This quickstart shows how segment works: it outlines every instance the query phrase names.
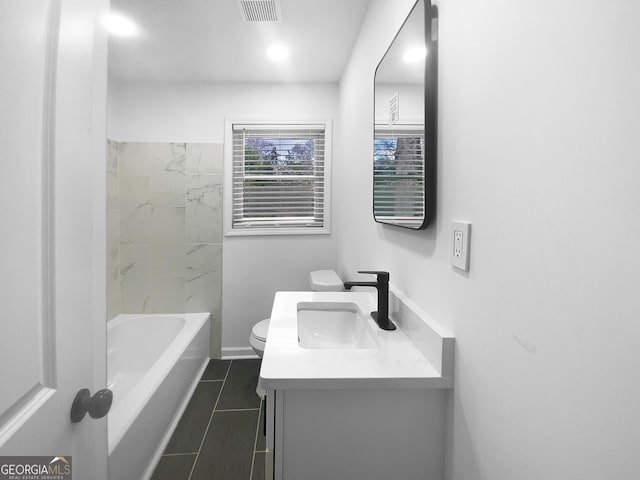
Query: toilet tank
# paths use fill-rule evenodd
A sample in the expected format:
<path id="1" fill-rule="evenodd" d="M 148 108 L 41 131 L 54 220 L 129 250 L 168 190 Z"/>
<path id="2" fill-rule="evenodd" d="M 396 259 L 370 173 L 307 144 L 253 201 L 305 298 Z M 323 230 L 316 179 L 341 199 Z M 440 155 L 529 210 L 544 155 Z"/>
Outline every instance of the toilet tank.
<path id="1" fill-rule="evenodd" d="M 311 289 L 315 291 L 344 291 L 344 285 L 342 280 L 334 270 L 319 270 L 310 272 L 309 279 Z"/>

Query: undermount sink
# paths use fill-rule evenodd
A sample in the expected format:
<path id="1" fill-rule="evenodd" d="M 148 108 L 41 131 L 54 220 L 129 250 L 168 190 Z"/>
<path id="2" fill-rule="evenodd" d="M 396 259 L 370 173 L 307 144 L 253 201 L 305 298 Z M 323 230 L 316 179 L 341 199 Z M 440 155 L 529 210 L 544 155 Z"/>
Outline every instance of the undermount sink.
<path id="1" fill-rule="evenodd" d="M 372 328 L 368 320 L 355 303 L 347 302 L 299 302 L 297 308 L 298 343 L 300 347 L 311 349 L 374 349 L 378 347 Z"/>

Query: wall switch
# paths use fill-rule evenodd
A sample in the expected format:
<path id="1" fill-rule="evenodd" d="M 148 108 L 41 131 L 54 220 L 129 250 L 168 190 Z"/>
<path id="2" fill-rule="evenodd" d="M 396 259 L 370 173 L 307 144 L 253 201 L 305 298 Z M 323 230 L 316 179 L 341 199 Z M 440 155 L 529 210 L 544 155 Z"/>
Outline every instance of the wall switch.
<path id="1" fill-rule="evenodd" d="M 467 222 L 455 222 L 451 222 L 451 239 L 450 262 L 452 266 L 464 271 L 469 271 L 469 257 L 470 235 L 471 224 Z"/>

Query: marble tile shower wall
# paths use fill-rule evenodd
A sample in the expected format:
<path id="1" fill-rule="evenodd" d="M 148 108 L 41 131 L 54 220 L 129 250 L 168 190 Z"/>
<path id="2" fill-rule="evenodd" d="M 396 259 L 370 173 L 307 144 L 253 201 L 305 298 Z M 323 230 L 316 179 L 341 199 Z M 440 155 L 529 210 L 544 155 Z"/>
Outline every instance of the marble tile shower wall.
<path id="1" fill-rule="evenodd" d="M 119 313 L 154 313 L 211 312 L 213 317 L 213 332 L 219 331 L 221 320 L 222 272 L 222 178 L 223 144 L 118 142 L 108 141 L 107 215 L 108 227 L 108 301 L 110 318 Z"/>

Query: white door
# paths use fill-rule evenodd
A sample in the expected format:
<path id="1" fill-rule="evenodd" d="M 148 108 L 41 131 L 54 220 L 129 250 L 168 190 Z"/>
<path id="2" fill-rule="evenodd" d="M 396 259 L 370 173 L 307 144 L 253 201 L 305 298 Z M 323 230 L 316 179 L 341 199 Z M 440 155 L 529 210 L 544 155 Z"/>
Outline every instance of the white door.
<path id="1" fill-rule="evenodd" d="M 77 480 L 106 479 L 106 418 L 94 420 L 87 415 L 79 424 L 70 422 L 70 408 L 75 395 L 83 387 L 93 392 L 105 386 L 105 310 L 104 181 L 106 78 L 106 38 L 99 26 L 98 17 L 108 6 L 108 0 L 2 0 L 0 9 L 0 155 L 2 159 L 0 175 L 0 367 L 0 457 L 29 456 L 71 457 L 73 478 Z"/>

